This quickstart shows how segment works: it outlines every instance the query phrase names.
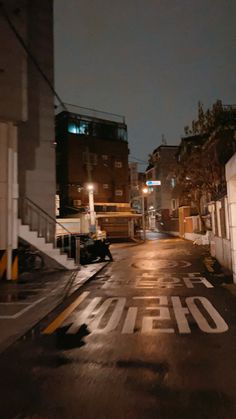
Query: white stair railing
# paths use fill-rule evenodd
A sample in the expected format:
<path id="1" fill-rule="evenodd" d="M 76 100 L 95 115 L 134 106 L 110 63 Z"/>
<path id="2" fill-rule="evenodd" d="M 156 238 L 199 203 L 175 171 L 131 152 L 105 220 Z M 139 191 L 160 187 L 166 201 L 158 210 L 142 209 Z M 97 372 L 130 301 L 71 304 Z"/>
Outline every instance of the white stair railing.
<path id="1" fill-rule="evenodd" d="M 70 258 L 72 255 L 72 236 L 70 231 L 65 228 L 65 227 L 36 204 L 30 199 L 26 197 L 19 199 L 19 217 L 22 221 L 22 224 L 28 225 L 31 231 L 35 231 L 38 233 L 38 237 L 43 237 L 47 243 L 52 243 L 55 248 L 60 247 L 61 251 L 67 253 Z M 57 226 L 60 227 L 60 234 L 59 241 L 56 234 Z"/>

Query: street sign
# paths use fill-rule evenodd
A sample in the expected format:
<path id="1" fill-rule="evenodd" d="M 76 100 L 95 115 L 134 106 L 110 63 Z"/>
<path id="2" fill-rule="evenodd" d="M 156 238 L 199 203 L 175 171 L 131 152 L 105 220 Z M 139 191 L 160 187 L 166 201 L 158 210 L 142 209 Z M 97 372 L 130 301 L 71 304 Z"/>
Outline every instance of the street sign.
<path id="1" fill-rule="evenodd" d="M 146 185 L 149 186 L 154 186 L 161 185 L 161 181 L 157 180 L 148 180 L 150 181 L 146 181 Z"/>

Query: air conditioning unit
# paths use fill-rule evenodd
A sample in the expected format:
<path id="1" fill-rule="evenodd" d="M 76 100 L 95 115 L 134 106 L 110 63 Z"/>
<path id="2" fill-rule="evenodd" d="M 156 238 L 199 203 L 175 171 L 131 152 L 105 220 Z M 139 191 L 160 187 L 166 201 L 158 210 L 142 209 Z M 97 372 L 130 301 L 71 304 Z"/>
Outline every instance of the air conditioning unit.
<path id="1" fill-rule="evenodd" d="M 80 207 L 81 205 L 81 200 L 73 200 L 73 206 L 76 207 Z"/>

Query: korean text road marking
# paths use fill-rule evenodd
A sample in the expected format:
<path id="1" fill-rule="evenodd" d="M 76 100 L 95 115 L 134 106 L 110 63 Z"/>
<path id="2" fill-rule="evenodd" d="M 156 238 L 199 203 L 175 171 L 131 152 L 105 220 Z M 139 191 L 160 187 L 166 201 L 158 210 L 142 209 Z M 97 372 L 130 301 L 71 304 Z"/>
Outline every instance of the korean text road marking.
<path id="1" fill-rule="evenodd" d="M 163 296 L 136 296 L 132 298 L 133 304 L 128 308 L 127 313 L 124 312 L 127 302 L 126 297 L 114 297 L 108 298 L 103 301 L 101 297 L 97 297 L 90 301 L 87 308 L 74 314 L 77 319 L 66 333 L 76 333 L 80 325 L 86 321 L 91 332 L 96 333 L 108 333 L 114 331 L 119 327 L 122 334 L 131 334 L 135 332 L 135 326 L 141 322 L 141 334 L 174 333 L 177 329 L 180 334 L 187 334 L 191 333 L 190 322 L 194 321 L 200 331 L 210 334 L 216 333 L 216 334 L 228 331 L 228 326 L 217 310 L 207 298 L 200 296 L 181 298 L 177 296 L 170 297 L 161 295 Z M 174 329 L 173 325 L 174 321 L 176 325 Z M 53 330 L 57 327 L 55 324 Z M 170 308 L 174 309 L 171 312 Z M 143 299 L 144 305 L 142 304 Z"/>
<path id="2" fill-rule="evenodd" d="M 65 320 L 85 299 L 89 294 L 91 292 L 83 292 L 78 298 L 61 313 L 57 318 L 44 329 L 42 333 L 45 334 L 52 334 Z"/>
<path id="3" fill-rule="evenodd" d="M 168 274 L 161 274 L 161 275 L 148 272 L 144 272 L 136 277 L 136 283 L 135 288 L 155 288 L 159 287 L 164 288 L 172 288 L 181 287 L 194 288 L 195 284 L 199 284 L 203 285 L 207 288 L 214 288 L 212 284 L 204 277 L 198 272 L 188 273 L 181 276 L 175 276 Z"/>

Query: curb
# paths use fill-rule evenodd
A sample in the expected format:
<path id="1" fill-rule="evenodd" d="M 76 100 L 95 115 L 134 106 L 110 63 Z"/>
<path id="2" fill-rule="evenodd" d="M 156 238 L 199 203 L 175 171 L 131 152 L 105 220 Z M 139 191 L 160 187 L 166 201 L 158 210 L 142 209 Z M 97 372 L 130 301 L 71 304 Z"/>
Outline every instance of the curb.
<path id="1" fill-rule="evenodd" d="M 104 262 L 104 265 L 102 266 L 95 272 L 90 276 L 86 278 L 77 284 L 76 288 L 70 293 L 67 292 L 66 295 L 63 291 L 62 299 L 58 294 L 59 300 L 54 301 L 56 302 L 51 305 L 49 310 L 46 309 L 45 313 L 41 316 L 30 326 L 26 328 L 26 330 L 20 332 L 16 332 L 16 333 L 5 340 L 5 346 L 3 340 L 2 344 L 3 348 L 1 350 L 1 343 L 0 346 L 0 355 L 7 350 L 19 340 L 25 336 L 29 335 L 32 330 L 36 329 L 41 322 L 53 313 L 53 311 L 60 307 L 60 305 L 65 304 L 66 299 L 73 299 L 73 295 L 81 288 L 87 283 L 91 280 L 106 267 L 109 262 Z M 63 290 L 66 290 L 72 280 L 72 285 L 76 277 L 80 271 L 80 269 L 75 269 L 77 270 L 73 270 L 69 278 L 65 283 Z"/>
<path id="2" fill-rule="evenodd" d="M 101 267 L 96 272 L 86 279 L 80 283 L 78 285 L 76 289 L 69 294 L 69 293 L 64 296 L 60 302 L 56 303 L 54 307 L 41 318 L 31 327 L 21 336 L 23 336 L 30 332 L 32 328 L 33 329 L 36 328 L 39 323 L 41 322 L 52 313 L 56 309 L 65 302 L 67 298 L 73 298 L 73 295 L 84 285 L 89 282 L 99 273 L 107 266 L 108 262 Z M 72 277 L 75 276 L 75 271 L 73 271 L 65 287 L 66 288 L 68 284 Z M 76 276 L 79 272 L 79 270 L 77 270 L 77 273 Z M 73 281 L 75 279 L 74 277 Z"/>

